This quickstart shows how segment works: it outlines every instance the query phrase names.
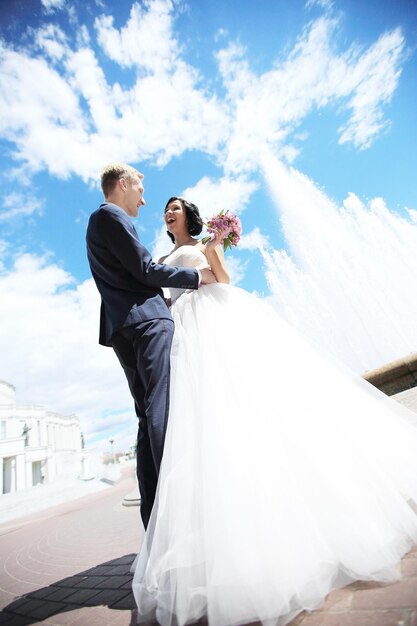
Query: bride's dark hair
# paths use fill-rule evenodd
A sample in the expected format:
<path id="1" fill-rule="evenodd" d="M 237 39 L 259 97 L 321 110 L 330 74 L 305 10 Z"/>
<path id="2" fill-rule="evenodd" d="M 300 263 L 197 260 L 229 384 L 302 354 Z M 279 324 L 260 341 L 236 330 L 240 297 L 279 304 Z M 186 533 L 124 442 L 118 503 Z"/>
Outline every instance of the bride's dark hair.
<path id="1" fill-rule="evenodd" d="M 165 210 L 173 201 L 179 201 L 185 211 L 186 215 L 186 219 L 188 231 L 191 236 L 195 236 L 200 234 L 202 230 L 203 226 L 203 221 L 200 215 L 198 207 L 192 203 L 189 202 L 183 198 L 172 196 L 168 201 L 165 206 Z M 166 232 L 173 243 L 175 242 L 174 236 L 168 231 Z"/>

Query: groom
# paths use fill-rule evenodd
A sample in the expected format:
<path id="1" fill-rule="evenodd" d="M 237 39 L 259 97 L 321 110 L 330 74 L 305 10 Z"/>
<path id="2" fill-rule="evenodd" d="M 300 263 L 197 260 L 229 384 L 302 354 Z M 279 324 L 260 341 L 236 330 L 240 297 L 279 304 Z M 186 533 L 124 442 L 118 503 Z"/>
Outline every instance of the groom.
<path id="1" fill-rule="evenodd" d="M 135 229 L 129 218 L 136 218 L 144 201 L 143 174 L 132 167 L 122 163 L 111 163 L 102 170 L 101 183 L 105 201 L 90 217 L 87 232 L 87 253 L 92 274 L 101 296 L 101 310 L 99 343 L 113 348 L 125 373 L 134 401 L 139 422 L 137 442 L 137 474 L 141 498 L 141 515 L 144 526 L 147 527 L 155 496 L 168 415 L 169 403 L 170 353 L 174 327 L 173 321 L 163 297 L 162 287 L 196 289 L 201 284 L 216 282 L 208 267 L 201 270 L 171 267 L 153 263 L 149 251 L 141 244 Z"/>

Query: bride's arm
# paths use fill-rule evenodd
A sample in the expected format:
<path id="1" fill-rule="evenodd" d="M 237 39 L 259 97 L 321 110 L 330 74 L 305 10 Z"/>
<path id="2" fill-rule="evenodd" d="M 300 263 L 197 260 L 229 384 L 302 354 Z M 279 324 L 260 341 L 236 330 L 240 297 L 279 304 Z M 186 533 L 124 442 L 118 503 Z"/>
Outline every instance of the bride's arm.
<path id="1" fill-rule="evenodd" d="M 230 281 L 225 262 L 223 250 L 221 243 L 222 239 L 222 233 L 220 230 L 214 239 L 208 242 L 205 246 L 204 252 L 206 256 L 211 269 L 217 281 L 218 282 L 228 284 Z"/>

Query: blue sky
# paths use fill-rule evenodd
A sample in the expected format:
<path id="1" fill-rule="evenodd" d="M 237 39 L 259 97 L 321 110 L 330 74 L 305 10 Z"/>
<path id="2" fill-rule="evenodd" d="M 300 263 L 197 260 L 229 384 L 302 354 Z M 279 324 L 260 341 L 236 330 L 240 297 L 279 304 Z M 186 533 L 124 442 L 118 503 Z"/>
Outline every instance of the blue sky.
<path id="1" fill-rule="evenodd" d="M 275 295 L 267 260 L 282 249 L 297 262 L 297 244 L 303 236 L 303 216 L 291 227 L 291 201 L 287 193 L 298 172 L 333 201 L 335 213 L 351 193 L 361 200 L 363 221 L 373 198 L 382 197 L 397 229 L 407 229 L 408 242 L 415 234 L 417 150 L 417 5 L 410 0 L 324 0 L 192 1 L 149 0 L 145 2 L 94 0 L 0 0 L 0 126 L 1 166 L 0 223 L 1 354 L 0 377 L 16 385 L 20 402 L 45 404 L 51 409 L 80 415 L 89 443 L 106 442 L 111 435 L 125 448 L 135 429 L 127 386 L 111 351 L 97 346 L 98 304 L 85 255 L 85 230 L 89 214 L 102 200 L 97 182 L 101 166 L 111 160 L 129 161 L 144 172 L 146 206 L 136 224 L 143 242 L 156 254 L 169 251 L 169 241 L 161 228 L 162 209 L 169 195 L 184 194 L 199 205 L 205 218 L 221 207 L 239 212 L 246 235 L 239 249 L 227 255 L 235 284 L 266 297 Z M 399 344 L 377 358 L 386 359 L 405 348 Z M 346 278 L 346 293 L 353 284 L 353 276 Z M 307 191 L 304 210 L 311 215 Z M 259 253 L 259 245 L 266 246 L 268 257 Z M 366 309 L 363 296 L 356 308 Z"/>

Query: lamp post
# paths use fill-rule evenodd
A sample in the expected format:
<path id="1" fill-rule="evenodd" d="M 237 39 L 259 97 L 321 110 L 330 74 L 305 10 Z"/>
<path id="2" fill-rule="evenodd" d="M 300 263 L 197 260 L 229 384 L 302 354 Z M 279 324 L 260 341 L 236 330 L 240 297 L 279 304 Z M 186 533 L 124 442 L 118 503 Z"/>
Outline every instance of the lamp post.
<path id="1" fill-rule="evenodd" d="M 115 458 L 113 449 L 114 439 L 110 439 L 109 442 L 111 444 L 111 448 L 112 462 L 115 463 Z"/>

